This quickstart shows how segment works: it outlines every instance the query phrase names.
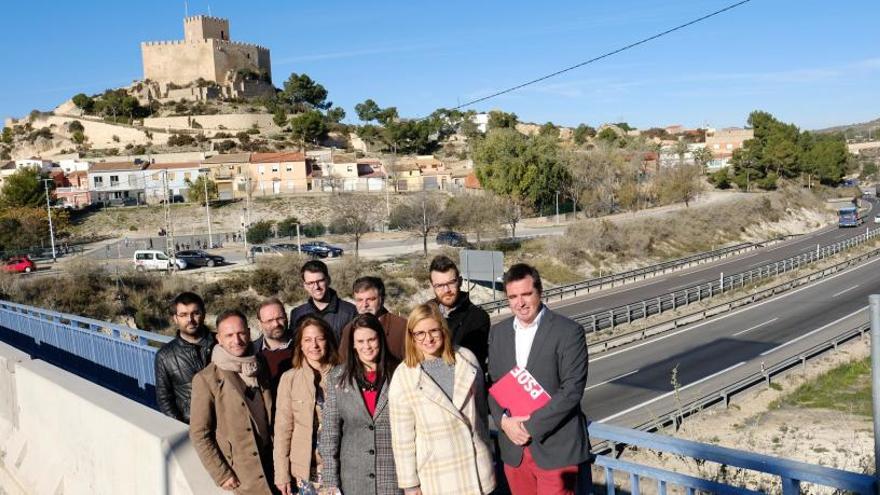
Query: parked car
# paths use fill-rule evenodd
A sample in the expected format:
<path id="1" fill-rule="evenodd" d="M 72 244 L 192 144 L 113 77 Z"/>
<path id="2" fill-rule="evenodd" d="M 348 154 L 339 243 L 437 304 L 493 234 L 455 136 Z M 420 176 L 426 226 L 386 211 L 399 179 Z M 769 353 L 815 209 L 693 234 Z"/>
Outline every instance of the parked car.
<path id="1" fill-rule="evenodd" d="M 322 241 L 312 241 L 314 242 L 303 243 L 301 246 L 302 253 L 315 257 L 323 258 L 334 257 L 339 257 L 343 255 L 344 251 L 342 248 L 330 245 Z"/>
<path id="2" fill-rule="evenodd" d="M 15 256 L 17 257 L 12 257 L 6 260 L 3 265 L 3 270 L 7 272 L 18 273 L 28 273 L 36 271 L 36 264 L 27 256 Z"/>
<path id="3" fill-rule="evenodd" d="M 281 256 L 285 251 L 274 246 L 265 244 L 256 244 L 250 247 L 250 256 L 255 257 L 269 255 Z"/>
<path id="4" fill-rule="evenodd" d="M 201 267 L 205 266 L 210 267 L 225 264 L 225 258 L 218 255 L 214 255 L 202 250 L 185 250 L 183 251 L 178 251 L 175 255 L 176 258 L 182 260 L 190 267 Z"/>
<path id="5" fill-rule="evenodd" d="M 469 244 L 465 235 L 454 231 L 439 231 L 436 237 L 437 244 L 442 245 L 448 245 L 454 247 L 467 247 Z"/>
<path id="6" fill-rule="evenodd" d="M 285 252 L 293 252 L 295 253 L 299 251 L 297 244 L 293 243 L 279 243 L 277 244 L 273 244 L 272 246 L 277 249 L 281 250 Z"/>
<path id="7" fill-rule="evenodd" d="M 169 270 L 180 270 L 185 269 L 187 265 L 185 261 L 180 259 L 173 259 L 163 252 L 158 250 L 138 250 L 134 252 L 133 260 L 136 271 Z"/>

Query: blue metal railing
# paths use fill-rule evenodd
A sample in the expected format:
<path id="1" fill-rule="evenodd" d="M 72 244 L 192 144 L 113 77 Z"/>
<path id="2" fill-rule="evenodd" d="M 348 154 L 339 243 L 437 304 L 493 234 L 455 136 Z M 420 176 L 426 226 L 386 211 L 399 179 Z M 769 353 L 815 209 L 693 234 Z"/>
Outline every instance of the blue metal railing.
<path id="1" fill-rule="evenodd" d="M 155 354 L 161 344 L 170 341 L 170 337 L 79 316 L 61 313 L 0 300 L 0 327 L 4 328 L 31 338 L 38 344 L 44 343 L 128 377 L 135 379 L 141 388 L 155 384 L 154 369 Z"/>
<path id="2" fill-rule="evenodd" d="M 612 425 L 593 422 L 588 427 L 592 439 L 601 439 L 619 445 L 631 445 L 669 454 L 674 454 L 766 474 L 779 479 L 783 495 L 799 494 L 802 483 L 816 484 L 847 492 L 867 495 L 875 493 L 876 485 L 874 477 L 867 475 L 756 453 L 665 436 Z M 595 464 L 604 468 L 606 493 L 615 494 L 615 474 L 619 472 L 628 475 L 629 484 L 628 491 L 634 495 L 640 494 L 639 478 L 646 478 L 656 481 L 659 493 L 664 494 L 668 485 L 676 485 L 691 493 L 702 491 L 713 493 L 753 494 L 757 492 L 712 481 L 683 475 L 673 472 L 615 459 L 612 453 L 596 456 Z"/>

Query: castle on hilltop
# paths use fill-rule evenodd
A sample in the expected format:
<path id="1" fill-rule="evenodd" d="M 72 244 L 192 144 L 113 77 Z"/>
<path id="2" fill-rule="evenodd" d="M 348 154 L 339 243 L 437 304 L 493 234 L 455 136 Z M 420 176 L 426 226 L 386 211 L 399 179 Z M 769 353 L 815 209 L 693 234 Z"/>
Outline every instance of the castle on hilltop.
<path id="1" fill-rule="evenodd" d="M 201 87 L 215 86 L 223 96 L 235 97 L 242 96 L 255 96 L 272 90 L 270 53 L 267 48 L 254 44 L 231 41 L 228 19 L 199 15 L 184 18 L 184 39 L 171 41 L 150 41 L 141 43 L 144 79 L 162 86 L 161 96 L 168 97 L 168 91 L 197 83 Z M 206 99 L 217 96 L 202 89 L 195 99 Z"/>

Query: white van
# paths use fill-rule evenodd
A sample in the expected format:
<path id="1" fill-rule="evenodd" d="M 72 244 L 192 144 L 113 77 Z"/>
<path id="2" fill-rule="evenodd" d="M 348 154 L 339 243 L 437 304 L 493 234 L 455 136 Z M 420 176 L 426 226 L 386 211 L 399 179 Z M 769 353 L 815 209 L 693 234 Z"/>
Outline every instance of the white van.
<path id="1" fill-rule="evenodd" d="M 157 250 L 137 250 L 134 254 L 133 261 L 137 271 L 167 270 L 182 269 L 186 268 L 186 264 L 183 260 L 177 259 L 172 260 L 164 252 Z"/>

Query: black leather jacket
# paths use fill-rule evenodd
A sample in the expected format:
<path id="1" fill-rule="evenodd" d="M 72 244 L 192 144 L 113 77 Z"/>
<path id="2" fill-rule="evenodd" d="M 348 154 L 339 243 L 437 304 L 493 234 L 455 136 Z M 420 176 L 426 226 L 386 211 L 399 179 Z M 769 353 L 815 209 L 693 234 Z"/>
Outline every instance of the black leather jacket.
<path id="1" fill-rule="evenodd" d="M 162 413 L 185 423 L 189 423 L 190 415 L 191 384 L 193 377 L 210 363 L 211 357 L 211 351 L 215 343 L 215 339 L 211 333 L 205 330 L 206 334 L 198 344 L 192 344 L 182 339 L 178 333 L 176 338 L 162 346 L 156 354 L 155 367 L 156 397 L 159 408 Z"/>

